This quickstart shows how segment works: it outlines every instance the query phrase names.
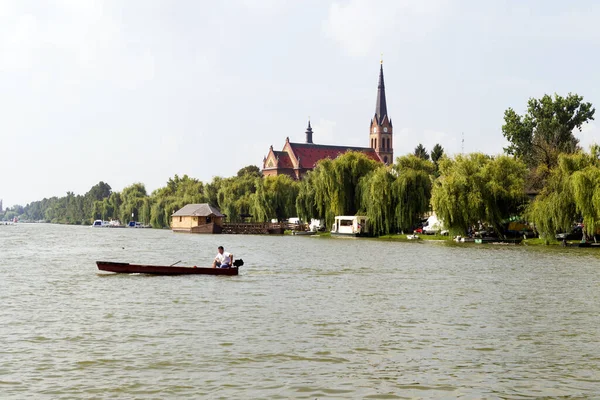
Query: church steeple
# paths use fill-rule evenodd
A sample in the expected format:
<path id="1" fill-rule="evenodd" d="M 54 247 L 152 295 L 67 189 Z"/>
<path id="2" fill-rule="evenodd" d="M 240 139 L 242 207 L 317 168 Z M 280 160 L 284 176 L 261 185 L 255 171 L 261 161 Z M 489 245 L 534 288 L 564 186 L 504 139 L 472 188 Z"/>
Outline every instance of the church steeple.
<path id="1" fill-rule="evenodd" d="M 307 129 L 305 133 L 306 133 L 306 143 L 309 144 L 313 144 L 312 134 L 313 134 L 312 128 L 310 122 L 310 118 L 309 120 Z"/>
<path id="2" fill-rule="evenodd" d="M 382 125 L 384 119 L 387 114 L 387 106 L 385 93 L 385 89 L 383 69 L 383 61 L 381 61 L 380 66 L 380 70 L 377 95 L 375 115 L 379 125 Z"/>
<path id="3" fill-rule="evenodd" d="M 387 165 L 393 164 L 393 131 L 392 122 L 387 112 L 387 103 L 386 99 L 383 69 L 383 60 L 381 60 L 380 66 L 375 115 L 371 120 L 369 137 L 370 143 L 370 147 L 374 149 L 381 161 Z"/>

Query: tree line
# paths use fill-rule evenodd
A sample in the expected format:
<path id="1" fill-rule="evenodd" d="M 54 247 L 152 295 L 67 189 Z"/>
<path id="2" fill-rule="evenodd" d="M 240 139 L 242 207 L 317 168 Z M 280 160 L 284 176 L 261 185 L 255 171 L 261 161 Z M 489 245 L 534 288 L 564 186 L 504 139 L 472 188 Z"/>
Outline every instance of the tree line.
<path id="1" fill-rule="evenodd" d="M 439 143 L 430 152 L 420 143 L 411 154 L 398 157 L 393 165 L 386 166 L 356 152 L 348 152 L 335 159 L 323 159 L 299 181 L 284 175 L 264 177 L 256 166 L 248 166 L 239 170 L 236 176 L 227 178 L 217 177 L 207 184 L 188 176 L 170 178 L 165 186 L 148 194 L 143 183 L 135 183 L 118 192 L 113 192 L 108 184 L 100 182 L 84 195 L 68 194 L 31 203 L 19 209 L 21 218 L 71 224 L 89 224 L 95 219 L 128 221 L 132 219 L 157 228 L 168 227 L 171 214 L 186 204 L 206 202 L 218 206 L 230 222 L 282 220 L 293 217 L 322 219 L 329 227 L 336 215 L 368 215 L 373 233 L 380 235 L 411 230 L 427 212 L 435 211 L 448 230 L 463 235 L 470 226 L 483 223 L 500 231 L 502 223 L 511 218 L 523 218 L 533 223 L 540 234 L 549 236 L 558 231 L 569 229 L 575 221 L 583 221 L 589 235 L 597 228 L 600 220 L 600 148 L 594 145 L 588 153 L 580 148 L 576 134 L 586 122 L 594 120 L 595 109 L 580 96 L 568 93 L 567 97 L 546 95 L 540 99 L 529 99 L 526 114 L 520 115 L 511 108 L 505 111 L 502 131 L 509 144 L 502 155 L 464 154 L 448 157 Z"/>

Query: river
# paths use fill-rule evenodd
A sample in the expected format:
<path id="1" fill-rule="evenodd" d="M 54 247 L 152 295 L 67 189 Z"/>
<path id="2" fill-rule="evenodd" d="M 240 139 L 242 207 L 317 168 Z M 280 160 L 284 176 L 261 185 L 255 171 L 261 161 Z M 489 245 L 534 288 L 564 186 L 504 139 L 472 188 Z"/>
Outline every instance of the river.
<path id="1" fill-rule="evenodd" d="M 353 398 L 386 399 L 408 398 L 523 399 L 546 397 L 600 398 L 600 251 L 583 249 L 389 241 L 283 236 L 189 235 L 149 229 L 110 229 L 42 224 L 0 225 L 0 399 L 134 398 L 147 399 L 244 398 L 281 399 Z M 95 259 L 168 265 L 181 260 L 184 265 L 209 265 L 219 244 L 246 262 L 238 277 L 196 276 L 171 277 L 99 273 Z"/>

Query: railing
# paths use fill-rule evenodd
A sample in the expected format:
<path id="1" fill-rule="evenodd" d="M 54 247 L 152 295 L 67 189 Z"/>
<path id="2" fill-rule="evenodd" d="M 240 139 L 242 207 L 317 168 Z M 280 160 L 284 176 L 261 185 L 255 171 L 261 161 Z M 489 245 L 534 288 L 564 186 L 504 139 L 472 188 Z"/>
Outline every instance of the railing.
<path id="1" fill-rule="evenodd" d="M 276 223 L 225 223 L 222 225 L 222 229 L 221 233 L 228 234 L 282 234 L 286 228 L 284 224 Z"/>

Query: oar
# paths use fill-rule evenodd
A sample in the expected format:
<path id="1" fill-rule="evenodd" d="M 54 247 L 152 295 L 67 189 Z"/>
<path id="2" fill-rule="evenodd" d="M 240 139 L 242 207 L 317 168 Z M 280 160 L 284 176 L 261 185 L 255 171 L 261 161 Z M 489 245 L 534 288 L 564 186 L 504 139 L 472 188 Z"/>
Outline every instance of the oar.
<path id="1" fill-rule="evenodd" d="M 175 265 L 181 262 L 181 260 L 178 261 L 170 265 L 170 267 Z"/>

